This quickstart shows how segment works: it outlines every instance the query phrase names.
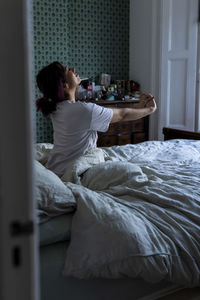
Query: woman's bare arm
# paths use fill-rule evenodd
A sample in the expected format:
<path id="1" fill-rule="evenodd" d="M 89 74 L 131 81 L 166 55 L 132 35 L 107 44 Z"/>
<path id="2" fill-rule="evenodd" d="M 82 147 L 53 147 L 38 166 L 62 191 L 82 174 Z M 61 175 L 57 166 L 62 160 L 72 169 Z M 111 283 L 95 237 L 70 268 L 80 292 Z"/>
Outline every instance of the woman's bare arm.
<path id="1" fill-rule="evenodd" d="M 118 122 L 121 121 L 129 121 L 136 120 L 151 114 L 156 111 L 157 107 L 156 108 L 156 103 L 153 96 L 149 94 L 145 95 L 142 95 L 141 98 L 139 105 L 135 108 L 112 108 L 113 112 L 113 116 L 111 122 L 112 123 Z"/>

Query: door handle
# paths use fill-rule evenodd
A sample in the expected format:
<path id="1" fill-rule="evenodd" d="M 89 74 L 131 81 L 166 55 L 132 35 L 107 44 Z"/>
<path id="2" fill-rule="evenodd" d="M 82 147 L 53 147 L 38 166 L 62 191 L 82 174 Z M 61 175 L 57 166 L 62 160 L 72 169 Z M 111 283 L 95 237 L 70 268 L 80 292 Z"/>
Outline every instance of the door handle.
<path id="1" fill-rule="evenodd" d="M 31 221 L 28 221 L 23 223 L 19 221 L 14 221 L 11 223 L 10 230 L 12 236 L 14 236 L 29 235 L 33 234 L 34 230 L 34 225 L 33 221 L 29 220 Z"/>

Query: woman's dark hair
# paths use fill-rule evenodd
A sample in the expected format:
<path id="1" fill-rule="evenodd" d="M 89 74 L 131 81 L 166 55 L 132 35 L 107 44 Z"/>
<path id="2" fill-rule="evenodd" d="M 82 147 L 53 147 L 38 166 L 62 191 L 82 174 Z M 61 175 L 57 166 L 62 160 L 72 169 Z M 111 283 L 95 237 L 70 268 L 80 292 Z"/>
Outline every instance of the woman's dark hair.
<path id="1" fill-rule="evenodd" d="M 64 85 L 66 82 L 66 69 L 63 65 L 58 62 L 54 62 L 41 69 L 36 78 L 37 83 L 38 87 L 43 94 L 43 97 L 36 100 L 36 104 L 37 110 L 42 112 L 44 116 L 48 116 L 51 113 L 56 110 L 57 103 L 63 100 L 65 96 L 64 89 Z"/>

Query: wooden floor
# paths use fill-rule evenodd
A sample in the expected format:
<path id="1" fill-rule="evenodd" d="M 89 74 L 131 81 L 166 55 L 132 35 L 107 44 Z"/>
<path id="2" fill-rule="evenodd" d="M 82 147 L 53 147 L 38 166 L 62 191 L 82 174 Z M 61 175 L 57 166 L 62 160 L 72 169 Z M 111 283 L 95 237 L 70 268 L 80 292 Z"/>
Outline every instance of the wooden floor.
<path id="1" fill-rule="evenodd" d="M 166 296 L 156 299 L 154 300 L 200 300 L 200 287 L 195 287 L 197 288 L 189 288 L 183 289 Z"/>

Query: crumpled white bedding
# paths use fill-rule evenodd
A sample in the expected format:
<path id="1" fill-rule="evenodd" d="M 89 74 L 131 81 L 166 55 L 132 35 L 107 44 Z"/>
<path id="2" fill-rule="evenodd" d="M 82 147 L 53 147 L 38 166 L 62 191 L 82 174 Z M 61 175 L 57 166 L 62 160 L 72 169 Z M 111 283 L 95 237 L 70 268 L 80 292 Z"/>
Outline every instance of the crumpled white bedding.
<path id="1" fill-rule="evenodd" d="M 200 285 L 200 141 L 177 140 L 165 142 L 147 142 L 136 145 L 116 146 L 109 148 L 103 148 L 105 161 L 87 168 L 82 174 L 76 169 L 78 175 L 72 178 L 79 178 L 79 184 L 66 182 L 67 187 L 71 190 L 77 201 L 77 209 L 72 222 L 71 242 L 68 248 L 63 275 L 81 278 L 102 277 L 106 278 L 139 277 L 151 282 L 157 282 L 164 279 L 180 285 L 195 286 Z"/>
<path id="2" fill-rule="evenodd" d="M 200 141 L 185 140 L 181 140 L 158 141 L 148 141 L 143 143 L 137 144 L 130 144 L 123 146 L 117 146 L 102 148 L 105 154 L 105 157 L 108 157 L 108 159 L 125 161 L 140 162 L 142 163 L 154 161 L 161 162 L 172 162 L 183 163 L 200 162 L 200 151 L 199 149 Z"/>
<path id="3" fill-rule="evenodd" d="M 68 189 L 58 176 L 43 166 L 37 159 L 34 163 L 35 179 L 35 198 L 37 205 L 37 222 L 40 223 L 46 222 L 52 218 L 60 215 L 74 211 L 76 207 L 76 201 L 70 189 Z"/>

